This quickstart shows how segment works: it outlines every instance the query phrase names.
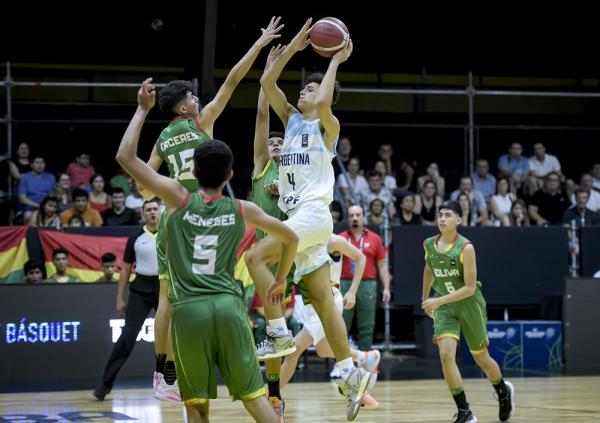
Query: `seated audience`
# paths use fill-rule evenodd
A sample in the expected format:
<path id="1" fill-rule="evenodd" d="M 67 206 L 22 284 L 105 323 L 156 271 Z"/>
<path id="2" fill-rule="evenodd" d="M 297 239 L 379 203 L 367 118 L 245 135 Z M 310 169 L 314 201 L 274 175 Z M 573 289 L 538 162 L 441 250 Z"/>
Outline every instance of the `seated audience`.
<path id="1" fill-rule="evenodd" d="M 89 207 L 89 200 L 88 193 L 80 189 L 74 189 L 73 194 L 74 206 L 64 211 L 60 216 L 62 225 L 67 225 L 72 216 L 76 215 L 81 217 L 85 223 L 85 226 L 101 226 L 103 222 L 101 215 L 97 210 Z"/>
<path id="2" fill-rule="evenodd" d="M 437 188 L 435 182 L 431 179 L 423 182 L 422 189 L 420 193 L 415 198 L 415 202 L 414 213 L 421 216 L 421 223 L 426 226 L 437 226 L 437 211 L 439 206 L 442 202 L 442 198 L 437 193 Z"/>
<path id="3" fill-rule="evenodd" d="M 560 189 L 560 175 L 554 171 L 546 175 L 544 189 L 537 191 L 533 196 L 528 207 L 529 216 L 538 226 L 549 225 L 557 225 L 562 223 L 564 213 L 569 206 L 569 202 L 566 196 Z"/>
<path id="4" fill-rule="evenodd" d="M 60 218 L 58 212 L 58 198 L 51 196 L 47 196 L 42 202 L 39 209 L 34 211 L 30 218 L 29 225 L 35 227 L 43 227 L 59 229 L 61 226 Z"/>
<path id="5" fill-rule="evenodd" d="M 516 197 L 510 190 L 509 180 L 507 178 L 503 177 L 497 180 L 497 189 L 496 187 L 497 194 L 493 196 L 490 201 L 490 207 L 492 215 L 496 222 L 498 222 L 497 226 L 510 226 L 510 222 L 509 215 L 514 201 Z"/>

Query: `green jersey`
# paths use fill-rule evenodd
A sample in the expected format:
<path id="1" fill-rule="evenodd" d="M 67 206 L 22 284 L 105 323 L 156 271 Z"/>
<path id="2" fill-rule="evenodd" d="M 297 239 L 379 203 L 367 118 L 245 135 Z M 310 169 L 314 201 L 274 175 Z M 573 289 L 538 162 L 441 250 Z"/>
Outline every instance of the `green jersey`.
<path id="1" fill-rule="evenodd" d="M 456 240 L 447 250 L 442 252 L 438 250 L 437 245 L 440 235 L 428 238 L 424 243 L 426 264 L 430 267 L 434 278 L 433 287 L 436 297 L 446 295 L 455 291 L 465 286 L 464 277 L 463 260 L 463 256 L 462 252 L 464 247 L 471 242 L 461 235 L 457 234 Z"/>
<path id="2" fill-rule="evenodd" d="M 169 296 L 172 303 L 179 303 L 193 297 L 220 294 L 233 294 L 241 297 L 241 289 L 233 278 L 237 250 L 245 231 L 245 225 L 242 218 L 241 206 L 238 200 L 219 195 L 211 198 L 200 192 L 196 192 L 187 196 L 184 204 L 169 216 L 167 224 L 168 235 L 167 244 L 167 254 L 171 285 Z"/>
<path id="3" fill-rule="evenodd" d="M 200 127 L 196 120 L 183 118 L 176 118 L 162 131 L 156 143 L 156 150 L 161 159 L 167 162 L 170 177 L 179 182 L 190 192 L 194 192 L 198 190 L 198 183 L 192 172 L 194 151 L 197 146 L 210 140 L 210 138 Z"/>
<path id="4" fill-rule="evenodd" d="M 271 216 L 283 221 L 287 219 L 286 215 L 278 206 L 279 197 L 272 194 L 265 189 L 265 186 L 270 184 L 277 180 L 278 180 L 279 170 L 277 163 L 272 160 L 269 160 L 262 172 L 252 179 L 253 199 L 254 203 L 266 213 Z M 265 237 L 265 233 L 257 228 L 256 231 L 256 239 L 259 240 Z"/>

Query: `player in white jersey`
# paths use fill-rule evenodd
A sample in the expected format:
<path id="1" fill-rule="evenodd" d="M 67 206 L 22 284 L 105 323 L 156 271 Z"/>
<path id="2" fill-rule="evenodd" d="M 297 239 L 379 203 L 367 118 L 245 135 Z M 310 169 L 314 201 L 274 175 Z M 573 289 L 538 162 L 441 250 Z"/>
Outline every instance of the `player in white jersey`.
<path id="1" fill-rule="evenodd" d="M 371 374 L 360 368 L 355 367 L 351 356 L 344 322 L 336 308 L 329 284 L 329 257 L 326 246 L 333 228 L 329 205 L 333 197 L 334 174 L 331 163 L 340 129 L 339 121 L 331 111 L 336 85 L 336 74 L 338 66 L 349 58 L 352 51 L 352 43 L 350 39 L 346 46 L 332 57 L 325 75 L 312 75 L 302 90 L 296 108 L 288 103 L 284 93 L 277 87 L 277 80 L 286 64 L 295 53 L 307 48 L 311 19 L 309 19 L 283 52 L 264 73 L 261 79 L 261 85 L 270 104 L 286 128 L 279 170 L 280 207 L 288 216 L 286 223 L 301 238 L 295 260 L 296 270 L 294 278 L 306 282 L 313 307 L 319 316 L 335 356 L 342 378 L 341 389 L 347 402 L 347 419 L 353 421 L 360 409 L 360 403 L 370 379 Z M 254 266 L 253 279 L 269 320 L 267 342 L 263 343 L 257 351 L 259 357 L 275 357 L 283 355 L 278 351 L 286 349 L 289 354 L 289 334 L 279 304 L 285 295 L 286 281 L 266 285 L 265 281 L 269 281 L 269 265 L 276 260 L 280 243 L 271 237 L 266 237 L 255 245 L 246 255 L 246 261 Z"/>
<path id="2" fill-rule="evenodd" d="M 366 258 L 363 253 L 344 238 L 338 235 L 332 234 L 327 245 L 329 255 L 332 259 L 330 266 L 330 273 L 331 289 L 337 310 L 341 314 L 344 308 L 351 309 L 355 304 L 355 294 L 362 277 L 366 263 Z M 295 337 L 296 351 L 285 358 L 280 371 L 280 384 L 282 388 L 288 383 L 295 371 L 299 359 L 305 350 L 313 344 L 319 357 L 328 358 L 335 357 L 325 336 L 322 324 L 312 304 L 305 304 L 301 296 L 296 296 L 295 308 L 294 313 L 302 316 L 303 328 Z M 367 352 L 351 349 L 351 354 L 354 361 L 370 372 L 376 372 L 381 356 L 379 350 L 372 350 Z M 344 299 L 339 289 L 343 255 L 347 256 L 356 263 L 355 271 L 353 277 L 352 284 Z M 362 400 L 362 406 L 369 409 L 377 408 L 379 404 L 371 395 L 365 393 Z M 374 383 L 375 377 L 371 377 Z"/>

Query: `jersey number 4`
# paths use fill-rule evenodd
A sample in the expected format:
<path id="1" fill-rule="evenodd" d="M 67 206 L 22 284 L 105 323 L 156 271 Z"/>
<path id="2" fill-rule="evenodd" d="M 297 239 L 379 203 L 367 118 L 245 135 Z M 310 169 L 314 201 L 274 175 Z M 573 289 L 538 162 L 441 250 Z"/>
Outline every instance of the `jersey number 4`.
<path id="1" fill-rule="evenodd" d="M 214 274 L 215 270 L 216 255 L 217 253 L 216 249 L 207 249 L 206 246 L 214 246 L 218 245 L 218 235 L 199 235 L 195 237 L 194 246 L 194 259 L 200 260 L 204 263 L 192 263 L 192 271 L 197 274 L 212 275 Z"/>
<path id="2" fill-rule="evenodd" d="M 174 175 L 174 180 L 185 180 L 194 179 L 192 172 L 194 149 L 188 149 L 179 152 L 179 163 L 181 163 L 181 166 L 179 166 L 176 155 L 172 154 L 167 156 L 168 160 L 173 167 Z"/>

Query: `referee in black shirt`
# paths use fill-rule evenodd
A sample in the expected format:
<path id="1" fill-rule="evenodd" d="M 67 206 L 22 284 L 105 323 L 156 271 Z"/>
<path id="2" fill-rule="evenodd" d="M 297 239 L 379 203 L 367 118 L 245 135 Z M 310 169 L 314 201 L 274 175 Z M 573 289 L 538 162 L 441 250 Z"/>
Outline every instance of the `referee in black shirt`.
<path id="1" fill-rule="evenodd" d="M 156 246 L 156 237 L 160 216 L 160 203 L 156 198 L 143 203 L 142 212 L 146 224 L 137 232 L 128 239 L 123 259 L 123 266 L 120 274 L 118 291 L 116 301 L 116 310 L 118 314 L 125 317 L 125 323 L 121 335 L 115 344 L 104 371 L 102 384 L 92 394 L 101 402 L 111 390 L 114 382 L 119 371 L 129 357 L 135 345 L 138 334 L 142 327 L 145 320 L 152 309 L 156 310 L 158 306 L 159 288 L 158 268 Z M 136 277 L 132 282 L 128 283 L 134 262 Z M 128 284 L 130 292 L 128 304 L 125 303 L 125 291 Z"/>

